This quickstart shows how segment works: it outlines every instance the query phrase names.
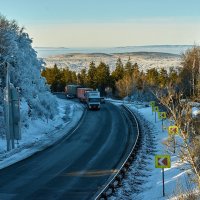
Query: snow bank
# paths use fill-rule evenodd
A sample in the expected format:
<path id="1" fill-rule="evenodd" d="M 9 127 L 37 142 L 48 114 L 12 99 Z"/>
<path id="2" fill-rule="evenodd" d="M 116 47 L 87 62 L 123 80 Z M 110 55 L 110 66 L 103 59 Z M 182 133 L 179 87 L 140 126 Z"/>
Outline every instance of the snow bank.
<path id="1" fill-rule="evenodd" d="M 162 131 L 162 125 L 161 120 L 157 120 L 155 124 L 155 114 L 152 114 L 151 107 L 147 107 L 147 103 L 142 104 L 136 102 L 131 104 L 125 103 L 135 112 L 140 122 L 143 134 L 142 139 L 142 146 L 137 155 L 136 154 L 136 159 L 131 166 L 126 178 L 123 180 L 122 185 L 110 199 L 115 200 L 121 199 L 122 200 L 133 199 L 135 200 L 140 199 L 145 200 L 154 199 L 158 200 L 171 199 L 175 196 L 179 195 L 176 191 L 182 192 L 194 188 L 194 184 L 190 183 L 187 174 L 190 171 L 183 171 L 184 164 L 179 162 L 176 154 L 170 153 L 171 159 L 171 168 L 165 170 L 165 197 L 162 196 L 162 176 L 161 169 L 155 167 L 155 155 L 160 154 L 169 154 L 169 152 L 164 144 L 168 137 L 168 134 L 166 130 Z M 171 124 L 167 119 L 164 123 L 164 126 L 167 127 Z M 111 101 L 117 105 L 120 105 L 120 101 Z M 121 100 L 121 104 L 123 103 Z"/>
<path id="2" fill-rule="evenodd" d="M 39 151 L 40 151 L 53 144 L 68 133 L 79 121 L 83 113 L 84 107 L 80 104 L 70 101 L 63 100 L 61 99 L 57 99 L 58 104 L 59 114 L 54 117 L 54 118 L 50 120 L 39 119 L 32 119 L 30 118 L 24 122 L 22 129 L 22 140 L 15 144 L 16 148 L 6 153 L 6 140 L 0 140 L 0 169 L 1 169 L 23 159 L 24 159 Z M 21 111 L 23 115 L 27 115 L 27 105 L 25 100 L 22 103 L 22 111 Z"/>

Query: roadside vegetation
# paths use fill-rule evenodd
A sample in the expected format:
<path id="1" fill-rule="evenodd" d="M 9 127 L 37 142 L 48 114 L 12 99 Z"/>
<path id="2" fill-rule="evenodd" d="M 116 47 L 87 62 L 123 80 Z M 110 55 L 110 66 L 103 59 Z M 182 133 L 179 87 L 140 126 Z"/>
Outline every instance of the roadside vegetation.
<path id="1" fill-rule="evenodd" d="M 64 91 L 65 84 L 76 84 L 97 89 L 104 95 L 120 98 L 126 97 L 130 100 L 144 101 L 155 100 L 167 113 L 168 117 L 173 124 L 179 127 L 179 140 L 176 141 L 177 151 L 180 161 L 186 163 L 184 170 L 189 170 L 189 176 L 191 181 L 196 183 L 200 189 L 200 185 L 200 117 L 199 115 L 195 116 L 192 115 L 192 109 L 195 107 L 200 107 L 200 47 L 195 46 L 191 49 L 189 49 L 182 55 L 181 68 L 172 68 L 168 71 L 163 68 L 159 70 L 155 68 L 148 69 L 146 72 L 140 71 L 137 63 L 132 63 L 130 58 L 124 66 L 122 62 L 118 57 L 115 70 L 112 72 L 109 71 L 109 66 L 102 62 L 97 66 L 91 61 L 88 71 L 86 69 L 82 69 L 80 73 L 77 74 L 69 69 L 59 69 L 56 65 L 52 68 L 47 68 L 42 71 L 42 76 L 45 77 L 53 92 L 58 91 Z M 168 149 L 173 149 L 174 141 L 174 137 L 170 137 L 166 143 Z M 184 194 L 180 199 L 187 199 L 188 195 L 197 196 L 188 191 L 188 194 Z"/>
<path id="2" fill-rule="evenodd" d="M 193 109 L 197 107 L 200 108 L 200 48 L 195 46 L 187 51 L 182 57 L 182 68 L 178 76 L 178 80 L 177 84 L 167 84 L 165 89 L 166 91 L 164 94 L 162 88 L 156 88 L 155 95 L 158 99 L 161 104 L 166 108 L 168 112 L 168 116 L 173 123 L 179 128 L 179 136 L 177 141 L 175 141 L 175 137 L 168 138 L 167 147 L 173 147 L 175 143 L 177 147 L 177 153 L 180 159 L 180 161 L 185 163 L 184 170 L 187 170 L 191 181 L 195 182 L 200 189 L 200 156 L 199 158 L 200 150 L 200 114 L 193 114 Z M 185 199 L 189 199 L 191 195 L 191 191 L 185 197 Z M 196 199 L 200 196 L 192 193 L 193 196 L 198 196 Z M 183 199 L 184 195 L 179 199 Z"/>
<path id="3" fill-rule="evenodd" d="M 182 91 L 184 97 L 191 97 L 193 98 L 198 95 L 200 89 L 199 72 L 199 47 L 195 46 L 186 52 L 182 56 L 182 67 L 178 68 L 171 68 L 167 71 L 166 69 L 162 68 L 159 70 L 155 68 L 147 69 L 145 72 L 140 70 L 137 63 L 132 63 L 130 57 L 124 65 L 119 57 L 117 61 L 115 70 L 111 72 L 108 65 L 102 61 L 96 66 L 95 62 L 91 62 L 87 71 L 84 67 L 79 74 L 68 69 L 70 68 L 63 69 L 59 69 L 56 64 L 51 68 L 44 68 L 41 75 L 45 77 L 53 92 L 60 92 L 64 91 L 66 84 L 78 84 L 86 87 L 90 87 L 94 89 L 99 89 L 101 93 L 105 94 L 109 92 L 114 97 L 122 98 L 125 97 L 137 96 L 138 100 L 145 98 L 152 98 L 152 91 L 158 90 L 162 90 L 163 94 L 166 93 L 166 88 L 170 86 L 178 91 Z"/>
<path id="4" fill-rule="evenodd" d="M 148 89 L 149 87 L 153 88 L 158 86 L 163 87 L 172 79 L 176 81 L 178 76 L 179 69 L 170 69 L 169 73 L 166 69 L 157 70 L 156 68 L 148 69 L 146 72 L 140 71 L 137 63 L 132 63 L 130 58 L 124 66 L 120 58 L 117 59 L 115 71 L 110 72 L 109 65 L 101 61 L 97 67 L 95 62 L 91 62 L 89 66 L 88 70 L 82 68 L 81 72 L 76 74 L 77 73 L 68 69 L 70 68 L 63 69 L 59 69 L 56 64 L 51 68 L 47 68 L 43 69 L 42 74 L 46 79 L 48 84 L 53 92 L 60 92 L 64 91 L 66 84 L 78 84 L 86 87 L 90 87 L 94 89 L 99 89 L 102 94 L 106 95 L 108 92 L 110 96 L 121 98 L 128 96 L 132 96 L 136 92 L 139 96 L 144 95 L 149 91 Z"/>
<path id="5" fill-rule="evenodd" d="M 32 47 L 32 41 L 29 36 L 25 31 L 24 28 L 19 27 L 16 21 L 9 21 L 4 17 L 0 15 L 0 137 L 5 137 L 4 102 L 4 89 L 6 86 L 6 76 L 9 65 L 11 87 L 17 87 L 20 94 L 21 106 L 26 109 L 21 114 L 21 120 L 22 126 L 26 124 L 29 118 L 36 119 L 38 118 L 51 119 L 58 113 L 57 104 L 55 97 L 51 94 L 49 89 L 45 83 L 45 79 L 41 75 L 41 70 L 43 66 L 43 61 L 38 59 L 35 51 Z"/>

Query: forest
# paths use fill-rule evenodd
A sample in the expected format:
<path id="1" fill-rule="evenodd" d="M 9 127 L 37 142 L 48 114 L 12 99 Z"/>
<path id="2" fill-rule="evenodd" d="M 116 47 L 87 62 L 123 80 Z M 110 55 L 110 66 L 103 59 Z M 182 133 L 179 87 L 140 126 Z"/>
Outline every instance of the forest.
<path id="1" fill-rule="evenodd" d="M 87 71 L 84 67 L 79 74 L 68 69 L 70 68 L 59 69 L 56 64 L 51 68 L 44 68 L 42 71 L 42 76 L 46 78 L 47 83 L 50 87 L 52 92 L 63 92 L 66 85 L 69 84 L 76 84 L 87 87 L 90 87 L 94 89 L 98 89 L 104 96 L 111 96 L 116 98 L 120 98 L 134 96 L 136 93 L 137 98 L 141 98 L 144 100 L 150 100 L 145 98 L 147 98 L 151 96 L 152 91 L 162 90 L 164 94 L 167 88 L 172 87 L 177 91 L 181 91 L 184 97 L 192 98 L 197 99 L 200 92 L 200 77 L 199 69 L 200 63 L 199 64 L 200 59 L 199 55 L 200 49 L 198 46 L 194 46 L 192 49 L 188 49 L 182 56 L 181 65 L 183 66 L 179 68 L 171 68 L 167 71 L 166 69 L 162 68 L 159 70 L 155 68 L 147 69 L 145 72 L 140 70 L 137 63 L 132 63 L 130 57 L 124 65 L 119 57 L 116 63 L 115 70 L 111 72 L 109 67 L 106 63 L 100 62 L 96 67 L 96 63 L 92 61 L 89 66 Z"/>

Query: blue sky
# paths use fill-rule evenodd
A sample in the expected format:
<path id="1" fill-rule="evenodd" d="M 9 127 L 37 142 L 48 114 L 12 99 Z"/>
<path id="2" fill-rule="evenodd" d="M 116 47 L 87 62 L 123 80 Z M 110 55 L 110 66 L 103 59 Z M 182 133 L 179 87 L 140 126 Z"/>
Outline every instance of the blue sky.
<path id="1" fill-rule="evenodd" d="M 25 26 L 27 31 L 34 41 L 34 46 L 61 46 L 72 47 L 124 46 L 140 45 L 159 44 L 191 44 L 200 42 L 200 0 L 110 0 L 0 0 L 0 13 L 10 19 L 16 19 L 21 26 Z"/>

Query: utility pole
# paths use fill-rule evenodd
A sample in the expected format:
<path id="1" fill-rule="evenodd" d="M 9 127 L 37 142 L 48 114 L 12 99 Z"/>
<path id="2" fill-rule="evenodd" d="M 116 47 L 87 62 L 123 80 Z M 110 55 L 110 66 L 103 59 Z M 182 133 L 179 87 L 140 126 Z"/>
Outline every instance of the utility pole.
<path id="1" fill-rule="evenodd" d="M 15 148 L 15 145 L 14 140 L 17 139 L 17 140 L 21 139 L 21 134 L 20 119 L 19 100 L 19 96 L 17 90 L 10 82 L 10 64 L 8 63 L 6 63 L 7 70 L 6 79 L 6 86 L 4 90 L 5 117 L 6 125 L 6 133 L 7 147 L 7 151 L 11 151 L 10 150 Z"/>
<path id="2" fill-rule="evenodd" d="M 7 70 L 6 77 L 6 86 L 4 90 L 4 92 L 5 98 L 4 96 L 5 104 L 5 113 L 6 117 L 5 115 L 6 125 L 6 133 L 7 147 L 7 151 L 10 151 L 11 149 L 11 136 L 12 134 L 10 126 L 12 122 L 11 115 L 10 116 L 11 112 L 10 110 L 11 106 L 10 104 L 11 102 L 10 85 L 10 68 L 9 63 L 6 63 Z"/>

